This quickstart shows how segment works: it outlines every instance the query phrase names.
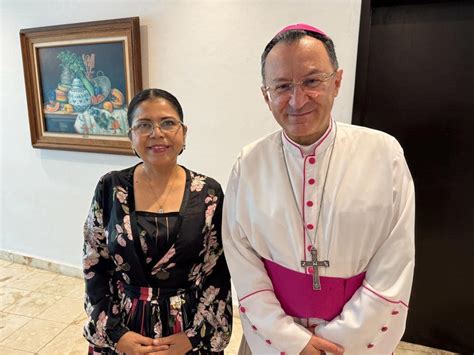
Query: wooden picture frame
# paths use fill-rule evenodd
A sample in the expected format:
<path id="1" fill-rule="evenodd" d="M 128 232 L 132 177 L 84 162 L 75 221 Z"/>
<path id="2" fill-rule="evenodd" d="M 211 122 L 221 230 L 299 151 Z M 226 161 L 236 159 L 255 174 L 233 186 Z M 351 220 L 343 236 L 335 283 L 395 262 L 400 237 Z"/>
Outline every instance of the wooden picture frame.
<path id="1" fill-rule="evenodd" d="M 142 89 L 139 17 L 117 19 L 19 30 L 20 34 L 31 139 L 34 148 L 43 148 L 133 155 L 128 136 L 127 105 L 136 93 Z"/>

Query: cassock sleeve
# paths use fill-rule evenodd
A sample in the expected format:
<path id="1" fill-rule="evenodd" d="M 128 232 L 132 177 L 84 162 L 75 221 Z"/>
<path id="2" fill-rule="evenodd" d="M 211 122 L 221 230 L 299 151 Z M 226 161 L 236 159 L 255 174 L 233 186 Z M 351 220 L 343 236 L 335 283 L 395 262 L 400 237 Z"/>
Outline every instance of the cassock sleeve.
<path id="1" fill-rule="evenodd" d="M 393 204 L 390 231 L 368 264 L 365 281 L 359 289 L 344 307 L 341 314 L 326 324 L 316 328 L 317 335 L 341 345 L 345 348 L 345 354 L 390 354 L 395 350 L 404 332 L 412 283 L 414 267 L 414 217 L 415 213 L 414 190 L 413 182 L 404 157 L 402 149 L 395 140 L 393 151 Z"/>
<path id="2" fill-rule="evenodd" d="M 253 339 L 260 339 L 259 343 L 266 343 L 269 348 L 267 353 L 273 353 L 277 350 L 289 354 L 299 354 L 311 339 L 311 332 L 295 322 L 292 317 L 285 314 L 273 291 L 273 287 L 260 256 L 252 247 L 247 237 L 236 219 L 237 211 L 236 203 L 238 194 L 239 176 L 239 159 L 233 169 L 227 186 L 223 217 L 223 239 L 225 254 L 239 300 L 239 308 L 245 335 L 251 349 L 255 354 L 255 349 L 252 349 Z"/>
<path id="3" fill-rule="evenodd" d="M 223 351 L 230 341 L 233 318 L 230 276 L 223 251 L 221 234 L 222 216 L 223 194 L 220 188 L 214 193 L 209 193 L 206 198 L 205 225 L 203 232 L 205 241 L 204 248 L 201 253 L 202 257 L 202 263 L 195 266 L 191 273 L 197 274 L 196 282 L 199 286 L 197 310 L 191 325 L 185 332 L 189 338 L 194 350 L 204 349 L 208 352 L 218 352 Z"/>
<path id="4" fill-rule="evenodd" d="M 103 207 L 104 181 L 102 177 L 96 188 L 88 216 L 84 226 L 83 269 L 86 285 L 84 307 L 89 318 L 84 328 L 84 336 L 91 344 L 100 348 L 114 348 L 119 339 L 128 329 L 124 327 L 121 321 L 120 310 L 120 301 L 118 295 L 118 289 L 113 285 L 112 278 L 114 265 L 109 255 L 105 230 L 104 225 L 104 211 Z"/>

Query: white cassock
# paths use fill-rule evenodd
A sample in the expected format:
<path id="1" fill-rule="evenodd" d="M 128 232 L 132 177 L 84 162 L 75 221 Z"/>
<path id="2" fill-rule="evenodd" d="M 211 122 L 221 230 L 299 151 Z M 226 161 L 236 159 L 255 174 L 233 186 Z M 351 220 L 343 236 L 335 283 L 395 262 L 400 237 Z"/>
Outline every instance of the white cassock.
<path id="1" fill-rule="evenodd" d="M 241 319 L 245 337 L 253 354 L 299 354 L 309 341 L 312 333 L 343 346 L 346 354 L 390 354 L 396 347 L 404 333 L 414 269 L 414 191 L 412 179 L 399 143 L 388 134 L 370 129 L 331 121 L 330 126 L 320 140 L 311 146 L 300 146 L 292 141 L 280 130 L 243 148 L 231 172 L 224 203 L 223 238 L 225 255 L 238 296 Z M 313 290 L 313 268 L 301 266 L 301 261 L 311 261 L 311 245 L 317 249 L 319 260 L 329 260 L 329 267 L 318 266 L 321 284 L 321 291 Z M 323 191 L 326 174 L 327 180 Z"/>

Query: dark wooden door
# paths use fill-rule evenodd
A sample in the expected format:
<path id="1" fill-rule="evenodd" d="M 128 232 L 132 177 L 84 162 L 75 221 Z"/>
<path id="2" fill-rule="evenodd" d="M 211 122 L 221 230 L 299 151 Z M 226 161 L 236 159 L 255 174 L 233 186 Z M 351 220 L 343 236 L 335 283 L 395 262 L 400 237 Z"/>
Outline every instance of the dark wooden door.
<path id="1" fill-rule="evenodd" d="M 359 44 L 353 123 L 382 130 L 396 137 L 401 143 L 414 179 L 416 192 L 416 266 L 407 329 L 403 340 L 434 347 L 464 353 L 472 353 L 474 349 L 474 98 L 474 1 L 368 1 L 363 0 Z"/>

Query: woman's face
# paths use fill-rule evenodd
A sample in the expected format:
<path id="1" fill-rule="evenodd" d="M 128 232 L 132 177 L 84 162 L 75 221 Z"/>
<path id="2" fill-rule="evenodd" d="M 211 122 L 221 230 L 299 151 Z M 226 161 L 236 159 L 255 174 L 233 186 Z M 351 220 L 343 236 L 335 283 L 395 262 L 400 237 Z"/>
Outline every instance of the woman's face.
<path id="1" fill-rule="evenodd" d="M 176 164 L 177 157 L 183 148 L 185 141 L 186 131 L 186 127 L 180 124 L 178 128 L 174 131 L 163 131 L 158 126 L 161 121 L 171 119 L 180 121 L 179 115 L 174 107 L 167 100 L 160 98 L 145 100 L 137 106 L 133 115 L 132 130 L 130 138 L 134 149 L 144 162 L 150 164 L 157 166 L 162 166 L 172 164 Z M 139 131 L 134 129 L 138 124 L 150 122 L 155 126 L 151 134 L 140 134 Z"/>

